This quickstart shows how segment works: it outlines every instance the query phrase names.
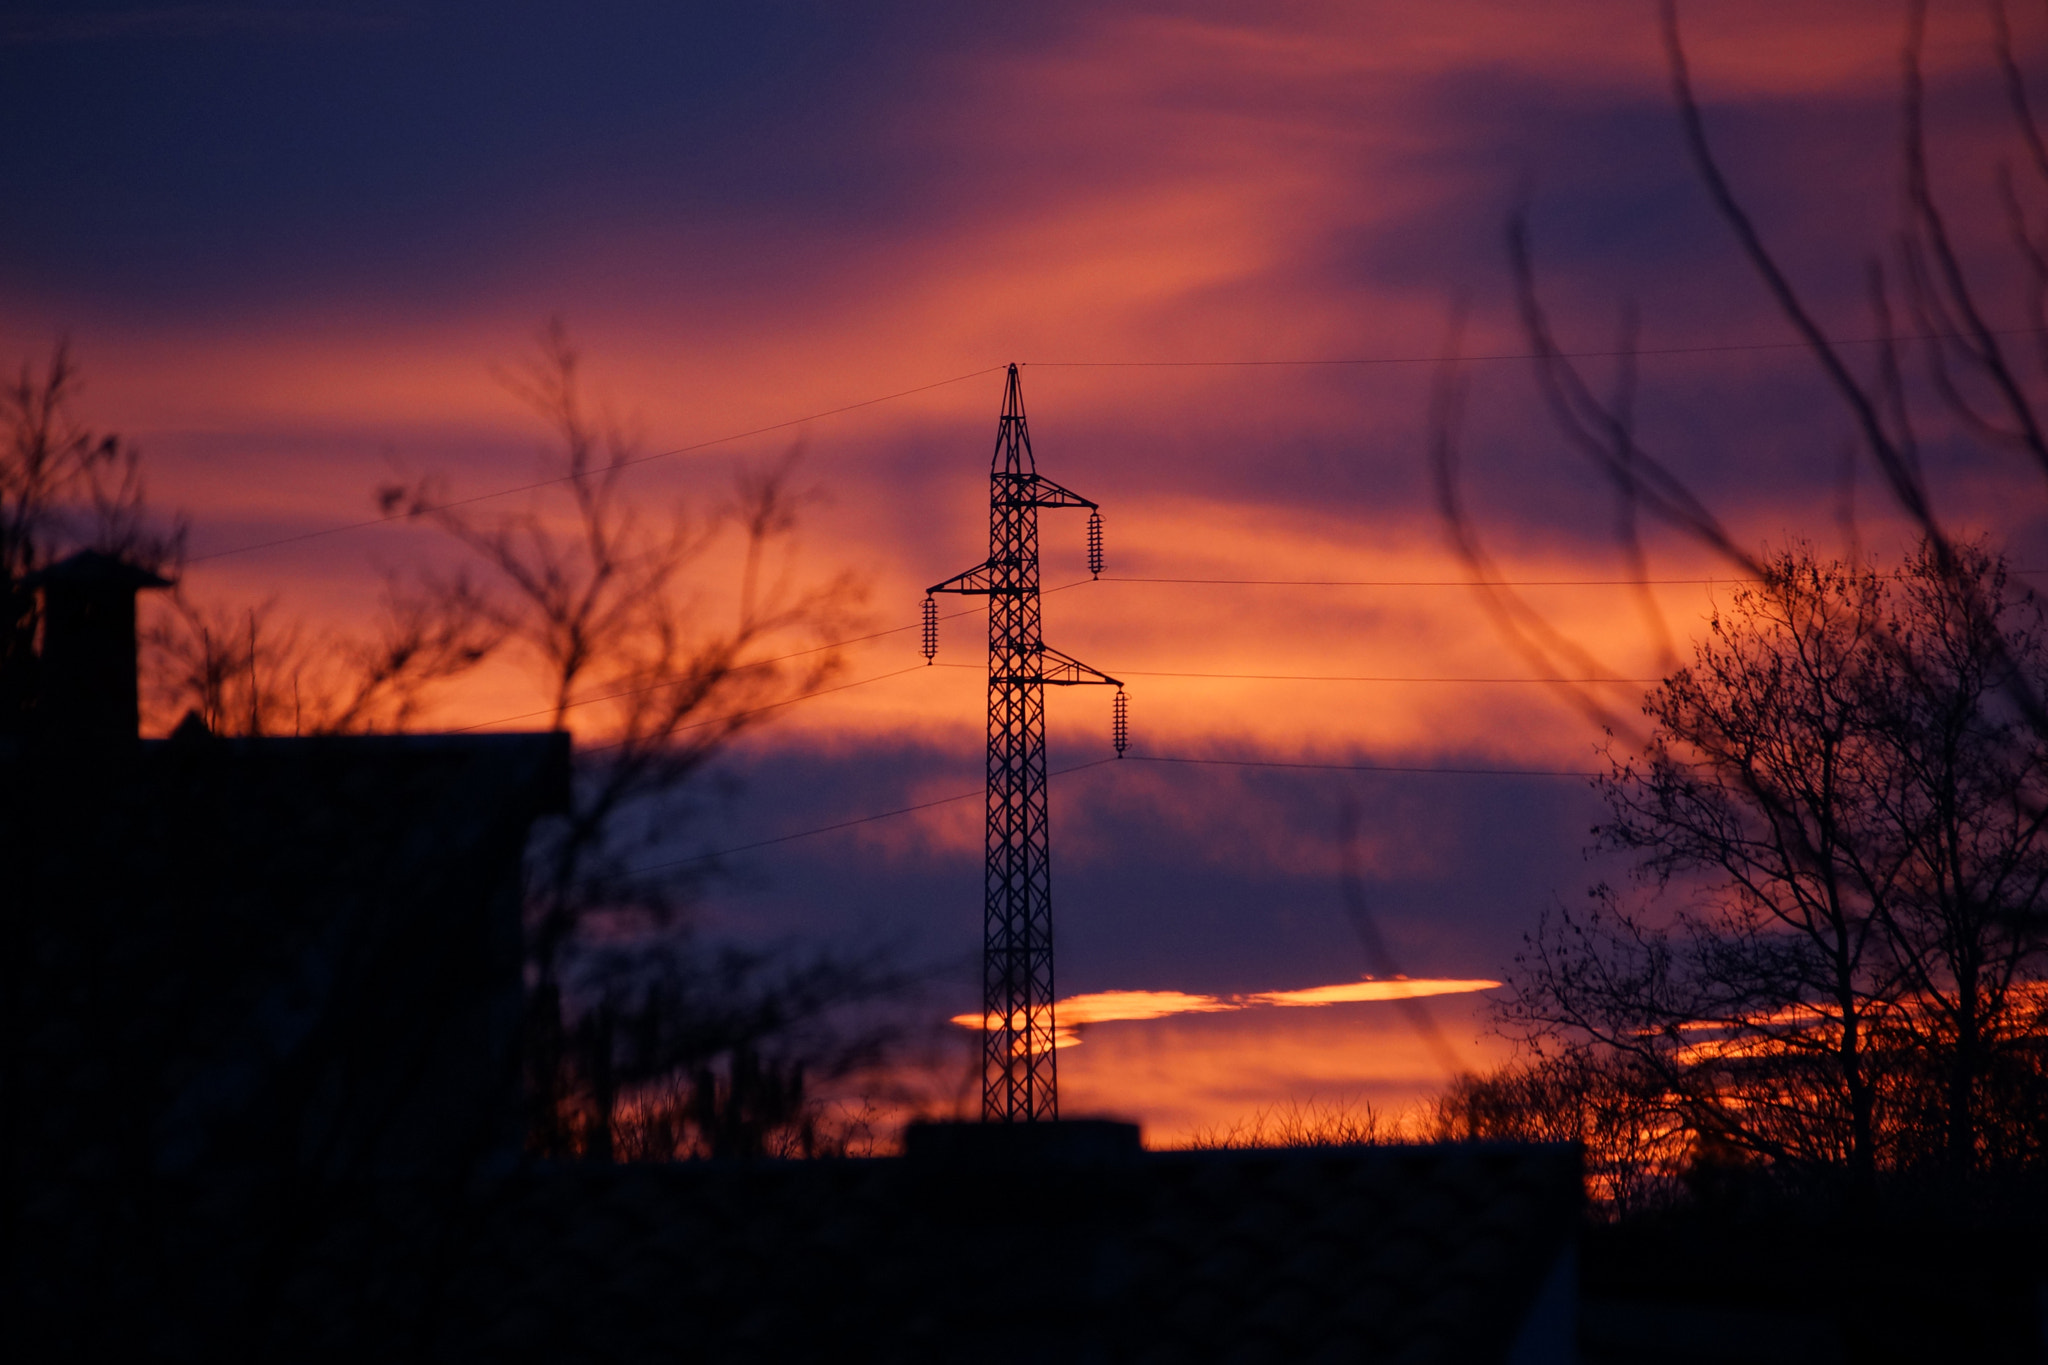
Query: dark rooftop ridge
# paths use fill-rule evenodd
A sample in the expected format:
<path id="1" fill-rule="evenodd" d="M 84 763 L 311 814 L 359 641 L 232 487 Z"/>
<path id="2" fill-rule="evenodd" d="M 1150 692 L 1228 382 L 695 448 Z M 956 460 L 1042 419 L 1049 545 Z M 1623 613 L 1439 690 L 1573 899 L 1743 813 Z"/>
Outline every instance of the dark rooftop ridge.
<path id="1" fill-rule="evenodd" d="M 1138 1125 L 1107 1119 L 1069 1119 L 1020 1123 L 956 1122 L 924 1122 L 911 1124 L 905 1132 L 904 1155 L 908 1160 L 922 1164 L 987 1165 L 1100 1165 L 1136 1160 L 1142 1151 Z"/>
<path id="2" fill-rule="evenodd" d="M 24 586 L 47 588 L 52 585 L 68 588 L 135 591 L 172 586 L 172 582 L 148 569 L 117 556 L 94 550 L 85 550 L 73 554 L 25 577 Z"/>

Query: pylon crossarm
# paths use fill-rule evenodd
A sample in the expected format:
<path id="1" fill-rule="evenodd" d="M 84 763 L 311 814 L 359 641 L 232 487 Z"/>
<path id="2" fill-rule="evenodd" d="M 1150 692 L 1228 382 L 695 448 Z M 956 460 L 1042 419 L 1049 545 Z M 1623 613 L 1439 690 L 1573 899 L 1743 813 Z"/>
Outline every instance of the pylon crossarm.
<path id="1" fill-rule="evenodd" d="M 993 571 L 989 563 L 985 562 L 928 588 L 926 594 L 949 593 L 967 595 L 988 595 L 993 592 L 1012 591 L 999 582 L 999 576 Z"/>
<path id="2" fill-rule="evenodd" d="M 1037 678 L 1029 680 L 1055 686 L 1088 685 L 1105 685 L 1123 688 L 1122 682 L 1050 647 L 1040 645 L 1040 668 Z"/>
<path id="3" fill-rule="evenodd" d="M 1031 473 L 1012 476 L 997 476 L 1001 481 L 1010 485 L 1004 505 L 1015 507 L 1058 508 L 1079 507 L 1097 509 L 1099 505 L 1039 474 Z"/>

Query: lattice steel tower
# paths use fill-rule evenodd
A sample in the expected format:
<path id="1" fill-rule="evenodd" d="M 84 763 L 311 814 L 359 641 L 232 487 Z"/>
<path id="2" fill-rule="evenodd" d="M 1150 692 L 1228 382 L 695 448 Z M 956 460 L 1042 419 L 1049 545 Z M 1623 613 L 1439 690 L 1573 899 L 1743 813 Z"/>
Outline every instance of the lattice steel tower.
<path id="1" fill-rule="evenodd" d="M 1098 576 L 1102 566 L 1100 514 L 1096 504 L 1036 473 L 1016 365 L 1011 364 L 992 462 L 989 557 L 984 563 L 928 589 L 924 613 L 924 653 L 929 663 L 936 650 L 934 593 L 982 594 L 990 598 L 987 755 L 983 1044 L 983 1120 L 1016 1122 L 1058 1118 L 1053 954 L 1043 687 L 1097 684 L 1119 687 L 1114 741 L 1120 758 L 1126 743 L 1122 683 L 1045 645 L 1041 638 L 1038 509 L 1089 507 L 1089 569 Z"/>

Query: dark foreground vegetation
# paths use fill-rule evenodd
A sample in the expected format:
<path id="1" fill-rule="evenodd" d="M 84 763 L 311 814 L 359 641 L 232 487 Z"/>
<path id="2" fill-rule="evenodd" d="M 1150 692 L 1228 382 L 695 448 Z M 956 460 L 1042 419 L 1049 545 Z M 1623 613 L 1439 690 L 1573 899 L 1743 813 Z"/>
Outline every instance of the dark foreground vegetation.
<path id="1" fill-rule="evenodd" d="M 1961 545 L 1944 566 L 1928 548 L 1889 573 L 1791 552 L 1771 562 L 1762 583 L 1739 590 L 1686 665 L 1646 699 L 1652 731 L 1635 752 L 1612 751 L 1600 844 L 1635 860 L 1633 888 L 1595 887 L 1584 910 L 1560 906 L 1542 920 L 1517 961 L 1499 1017 L 1536 1058 L 1519 1083 L 1553 1110 L 1586 1114 L 1582 1127 L 1617 1210 L 1651 1203 L 1681 1161 L 1766 1167 L 1780 1183 L 1869 1193 L 1884 1180 L 1968 1179 L 2041 1170 L 2048 1157 L 2048 746 L 2015 699 L 2048 694 L 2048 649 L 2041 606 L 1992 555 Z M 1512 1124 L 1518 1081 L 1509 1077 L 1493 1092 L 1474 1091 L 1474 1113 Z"/>
<path id="2" fill-rule="evenodd" d="M 1628 1362 L 1698 1365 L 1730 1361 L 1818 1365 L 1822 1362 L 2035 1362 L 2044 1358 L 2042 1295 L 2048 1268 L 2038 1231 L 2048 1213 L 2048 1194 L 2038 1182 L 2006 1182 L 1980 1188 L 1976 1202 L 1941 1187 L 1891 1193 L 1859 1209 L 1725 1190 L 1685 1205 L 1592 1224 L 1581 1230 L 1581 1343 L 1587 1365 Z"/>

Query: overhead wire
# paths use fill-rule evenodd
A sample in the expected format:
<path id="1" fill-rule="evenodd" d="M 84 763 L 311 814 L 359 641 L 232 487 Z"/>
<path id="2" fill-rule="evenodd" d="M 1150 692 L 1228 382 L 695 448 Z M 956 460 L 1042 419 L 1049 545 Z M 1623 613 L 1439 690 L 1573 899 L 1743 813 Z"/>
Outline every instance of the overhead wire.
<path id="1" fill-rule="evenodd" d="M 1663 678 L 1563 678 L 1391 675 L 1293 675 L 1121 669 L 1128 676 L 1184 679 L 1393 684 L 1512 685 L 1534 684 L 1619 685 L 1655 685 Z M 1105 575 L 1098 579 L 1079 579 L 1043 590 L 1044 596 L 1097 582 L 1334 587 L 1469 587 L 1470 580 L 1254 580 L 1187 578 L 1136 578 Z M 920 623 L 908 623 L 735 666 L 734 672 L 747 671 L 917 630 Z M 1679 579 L 1502 580 L 1506 586 L 1570 586 L 1711 585 L 1755 582 L 1737 578 Z M 688 684 L 692 679 L 682 678 L 573 699 L 563 709 L 571 709 Z M 812 692 L 737 714 L 752 714 L 915 671 L 916 666 Z M 449 733 L 465 733 L 557 714 L 554 708 L 544 708 L 448 728 Z M 985 613 L 987 608 L 969 608 L 941 614 L 936 620 L 947 621 Z M 981 665 L 944 662 L 936 667 L 980 669 Z M 678 732 L 718 723 L 713 720 L 678 727 Z M 2014 575 L 2038 575 L 2048 570 L 2012 569 Z"/>
<path id="2" fill-rule="evenodd" d="M 1597 683 L 1652 684 L 1662 679 L 1611 678 L 1593 679 L 1371 676 L 1365 675 L 1295 675 L 1208 673 L 1124 669 L 1130 676 L 1223 680 L 1383 683 L 1443 683 L 1452 684 Z M 919 623 L 910 623 L 734 666 L 733 672 L 753 670 L 918 629 Z M 576 698 L 561 709 L 571 709 L 685 685 L 694 679 L 682 678 Z M 556 708 L 548 707 L 448 728 L 447 733 L 467 733 L 557 714 Z M 903 674 L 921 666 L 913 667 L 816 691 L 737 714 L 752 714 Z M 987 608 L 969 608 L 943 614 L 935 619 L 947 621 L 985 613 Z M 1066 591 L 1098 580 L 1084 578 L 1043 590 L 1043 595 Z M 719 723 L 716 719 L 677 727 L 677 732 Z M 981 665 L 944 662 L 936 667 L 980 669 Z M 1154 581 L 1104 578 L 1098 581 Z M 1157 580 L 1191 583 L 1209 580 Z"/>
<path id="3" fill-rule="evenodd" d="M 916 623 L 873 632 L 735 666 L 731 671 L 735 673 L 768 667 L 774 664 L 867 642 L 919 628 Z M 563 705 L 564 710 L 686 685 L 695 679 L 685 677 L 575 699 Z M 555 716 L 556 708 L 550 707 L 449 728 L 448 733 L 469 732 L 529 719 Z M 923 666 L 917 665 L 896 672 L 813 692 L 755 709 L 759 711 L 895 676 Z M 973 615 L 985 615 L 987 609 L 971 607 L 938 616 L 941 621 Z M 1082 579 L 1043 590 L 1042 597 L 1090 583 L 1092 579 Z M 716 719 L 677 727 L 678 732 L 718 723 Z"/>
<path id="4" fill-rule="evenodd" d="M 719 715 L 706 720 L 678 725 L 648 739 L 661 739 L 699 729 L 723 724 L 786 707 L 818 697 L 853 689 L 918 671 L 924 665 L 914 664 L 894 671 L 828 687 L 820 688 L 778 701 Z M 584 754 L 604 752 L 621 747 L 632 741 L 618 740 L 613 742 L 583 746 Z"/>
<path id="5" fill-rule="evenodd" d="M 1121 583 L 1220 586 L 1419 588 L 1510 587 L 1514 588 L 1565 587 L 1720 586 L 1752 585 L 1764 581 L 1755 577 L 1729 576 L 1690 578 L 1514 579 L 1469 579 L 1429 580 L 1407 579 L 1347 580 L 1318 580 L 1116 576 L 1104 574 L 1099 581 Z M 2016 576 L 2048 576 L 2048 568 L 2010 568 L 2005 571 Z"/>
<path id="6" fill-rule="evenodd" d="M 355 531 L 567 483 L 586 475 L 570 474 L 547 478 L 420 507 L 412 507 L 360 521 L 322 528 L 190 557 L 185 563 L 198 563 Z M 754 428 L 661 451 L 622 459 L 607 469 L 630 468 L 763 435 L 951 385 L 1002 370 L 1004 366 L 991 366 L 972 372 Z"/>
<path id="7" fill-rule="evenodd" d="M 1298 769 L 1374 773 L 1547 778 L 1589 778 L 1601 775 L 1589 770 L 1564 770 L 1413 766 L 1381 764 L 1347 764 L 1132 754 L 1122 756 L 1132 761 L 1255 768 Z M 636 875 L 707 862 L 984 796 L 986 788 L 975 789 L 705 853 L 631 868 L 626 875 Z M 1050 771 L 1047 777 L 1062 776 L 1122 761 L 1116 757 L 1108 757 Z"/>
<path id="8" fill-rule="evenodd" d="M 1145 762 L 1236 767 L 1431 775 L 1560 778 L 1588 778 L 1601 775 L 1591 770 L 1453 767 L 1242 759 L 1130 754 L 1129 759 Z"/>
<path id="9" fill-rule="evenodd" d="M 652 864 L 629 870 L 628 875 L 637 875 L 669 868 L 711 861 L 740 853 L 802 839 L 937 807 L 985 795 L 985 788 L 973 790 L 872 814 L 699 855 Z M 1111 757 L 1055 770 L 1046 776 L 1061 776 L 1117 761 Z"/>
<path id="10" fill-rule="evenodd" d="M 1213 680 L 1452 685 L 1596 684 L 1653 685 L 1662 678 L 1568 678 L 1412 676 L 1402 675 L 1289 675 L 1122 669 L 1129 676 Z M 1471 586 L 1470 582 L 1407 580 L 1261 580 L 1108 577 L 1079 579 L 1043 590 L 1045 596 L 1098 582 L 1279 586 L 1441 587 Z M 735 666 L 734 672 L 750 671 L 919 629 L 920 623 L 908 623 Z M 1509 581 L 1510 586 L 1575 586 L 1704 585 L 1755 581 L 1725 578 L 1641 580 L 1627 579 Z M 749 715 L 900 676 L 921 666 L 913 666 L 893 672 L 817 690 L 734 714 Z M 562 709 L 572 709 L 685 685 L 693 679 L 682 678 L 576 698 Z M 556 708 L 548 707 L 447 728 L 449 733 L 465 733 L 556 715 Z M 939 622 L 986 614 L 986 608 L 968 608 L 938 615 Z M 677 727 L 675 734 L 720 723 L 719 718 Z M 979 669 L 980 665 L 945 662 L 936 667 Z M 2010 569 L 2016 575 L 2042 574 L 2048 570 Z M 617 746 L 603 745 L 590 748 L 595 751 Z"/>
<path id="11" fill-rule="evenodd" d="M 579 476 L 572 474 L 540 479 L 441 502 L 191 556 L 184 562 L 197 564 L 366 529 L 571 482 Z M 830 418 L 1002 371 L 1004 365 L 991 365 L 958 375 L 708 439 L 621 460 L 615 468 L 629 468 L 692 453 Z M 1019 362 L 1044 368 L 1167 368 L 1367 366 L 1442 363 L 1441 354 L 1405 356 L 1194 360 L 1056 361 Z M 1460 357 L 1460 361 L 1473 363 L 1560 358 L 1571 359 L 1726 353 L 1799 349 L 1805 342 L 1787 341 L 1637 349 L 1632 352 L 1596 350 L 1549 353 L 1499 352 Z M 1901 336 L 1842 339 L 1840 345 L 1867 345 L 1902 341 L 1951 339 L 1944 333 L 1926 333 Z M 2041 328 L 1995 329 L 1994 336 L 2035 335 Z"/>
<path id="12" fill-rule="evenodd" d="M 1442 364 L 1447 357 L 1440 353 L 1412 356 L 1188 360 L 1042 361 L 1028 363 L 1039 368 L 1242 368 Z M 1540 353 L 1501 352 L 1449 357 L 1459 363 L 1563 358 L 1584 359 L 1711 354 L 1809 349 L 1807 340 L 1786 341 Z M 1976 340 L 1976 334 L 1927 332 L 1831 340 L 1832 344 L 1846 346 L 1882 345 L 1913 341 Z M 2042 334 L 2040 326 L 1991 330 L 1990 335 L 2001 337 Z"/>
<path id="13" fill-rule="evenodd" d="M 1123 755 L 1134 761 L 1228 767 L 1423 775 L 1555 778 L 1590 777 L 1598 775 L 1588 770 L 1519 769 L 1213 758 L 1134 754 Z M 707 862 L 901 816 L 985 795 L 981 788 L 695 855 L 629 869 L 630 876 Z M 917 672 L 927 665 L 915 664 L 889 672 L 816 690 L 723 717 L 677 727 L 676 734 Z M 1250 677 L 1307 681 L 1406 681 L 1401 679 L 1360 679 L 1319 676 L 1182 674 L 1122 669 L 1132 676 L 1199 677 Z M 913 626 L 902 626 L 783 656 L 763 664 L 908 631 Z M 1054 770 L 1047 777 L 1065 775 L 1116 762 L 1118 758 L 1105 758 Z M 1445 682 L 1475 681 L 1542 682 L 1546 679 L 1438 679 L 1416 681 Z M 650 689 L 636 689 L 583 700 L 577 704 L 609 699 Z M 947 614 L 946 619 L 982 614 L 986 610 L 972 608 Z M 1046 591 L 1063 591 L 1094 580 L 1078 580 Z M 588 746 L 583 752 L 595 753 L 619 746 L 615 744 Z M 940 667 L 980 669 L 980 665 L 947 663 Z"/>
<path id="14" fill-rule="evenodd" d="M 1470 579 L 1432 580 L 1315 580 L 1105 576 L 1100 581 L 1123 583 L 1220 586 L 1428 588 L 1500 587 L 1709 586 L 1757 583 L 1762 580 L 1741 577 L 1648 579 L 1584 579 L 1476 580 Z"/>
<path id="15" fill-rule="evenodd" d="M 1293 675 L 1146 670 L 1118 668 L 1114 671 L 1120 676 L 1187 679 L 1354 683 L 1493 684 L 1654 684 L 1664 680 L 1660 678 L 1583 678 L 1359 675 Z M 947 662 L 936 666 L 958 669 L 980 669 L 982 665 Z"/>

